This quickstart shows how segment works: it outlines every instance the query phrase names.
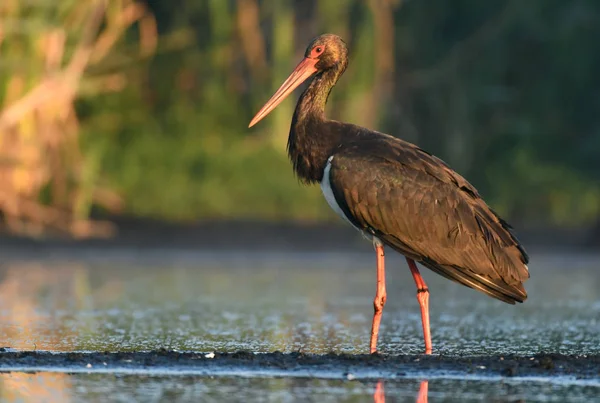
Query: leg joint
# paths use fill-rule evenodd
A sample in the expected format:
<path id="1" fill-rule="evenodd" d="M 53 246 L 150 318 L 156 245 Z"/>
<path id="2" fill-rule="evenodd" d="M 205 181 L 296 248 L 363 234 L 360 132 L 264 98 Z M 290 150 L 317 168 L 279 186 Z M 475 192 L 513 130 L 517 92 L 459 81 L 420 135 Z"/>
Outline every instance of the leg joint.
<path id="1" fill-rule="evenodd" d="M 386 301 L 386 295 L 381 295 L 383 296 L 376 296 L 373 302 L 375 312 L 381 312 L 383 309 L 385 305 Z"/>
<path id="2" fill-rule="evenodd" d="M 418 288 L 417 290 L 417 294 L 424 293 L 428 293 L 429 291 L 427 287 L 423 287 L 425 288 Z"/>

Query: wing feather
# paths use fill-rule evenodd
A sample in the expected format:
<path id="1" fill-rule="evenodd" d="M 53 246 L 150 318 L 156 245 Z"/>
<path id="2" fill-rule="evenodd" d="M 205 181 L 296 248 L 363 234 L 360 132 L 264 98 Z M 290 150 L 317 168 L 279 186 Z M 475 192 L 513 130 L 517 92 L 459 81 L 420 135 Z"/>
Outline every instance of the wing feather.
<path id="1" fill-rule="evenodd" d="M 440 160 L 410 144 L 397 139 L 383 135 L 374 137 L 367 155 L 351 145 L 341 149 L 334 155 L 330 172 L 330 181 L 334 197 L 344 212 L 358 227 L 375 235 L 388 245 L 445 277 L 509 303 L 525 301 L 527 295 L 522 284 L 530 275 L 526 266 L 528 260 L 527 254 L 512 232 L 510 226 L 488 207 L 474 187 Z M 359 147 L 367 146 L 363 138 Z"/>

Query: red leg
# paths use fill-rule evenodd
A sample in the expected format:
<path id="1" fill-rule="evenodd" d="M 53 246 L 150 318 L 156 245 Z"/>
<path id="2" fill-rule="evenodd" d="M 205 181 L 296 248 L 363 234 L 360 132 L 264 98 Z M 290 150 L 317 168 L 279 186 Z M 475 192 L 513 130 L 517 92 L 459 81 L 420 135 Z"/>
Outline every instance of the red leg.
<path id="1" fill-rule="evenodd" d="M 416 400 L 416 403 L 427 403 L 428 401 L 428 381 L 427 380 L 423 381 L 422 381 L 420 385 L 420 389 Z"/>
<path id="2" fill-rule="evenodd" d="M 384 384 L 383 380 L 378 380 L 375 391 L 373 396 L 374 398 L 374 403 L 385 403 L 385 397 Z"/>
<path id="3" fill-rule="evenodd" d="M 378 242 L 374 242 L 377 259 L 377 286 L 376 295 L 374 301 L 374 311 L 370 342 L 370 352 L 374 354 L 377 350 L 377 342 L 382 313 L 386 300 L 385 274 L 384 255 L 384 246 Z"/>
<path id="4" fill-rule="evenodd" d="M 432 347 L 429 317 L 429 307 L 428 303 L 429 297 L 429 291 L 425 282 L 421 276 L 414 260 L 407 258 L 406 259 L 417 287 L 417 299 L 420 305 L 425 346 L 425 354 L 432 354 Z"/>

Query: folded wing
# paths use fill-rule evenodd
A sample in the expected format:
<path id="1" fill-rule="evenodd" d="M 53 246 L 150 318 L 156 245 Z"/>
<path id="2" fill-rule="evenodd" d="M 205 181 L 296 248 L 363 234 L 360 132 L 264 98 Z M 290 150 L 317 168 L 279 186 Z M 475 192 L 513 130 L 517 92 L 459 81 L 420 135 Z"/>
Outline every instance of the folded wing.
<path id="1" fill-rule="evenodd" d="M 529 276 L 527 255 L 507 224 L 491 210 L 471 185 L 442 161 L 428 154 L 409 143 L 385 137 L 375 137 L 369 146 L 362 140 L 360 147 L 370 146 L 368 154 L 351 145 L 339 150 L 331 161 L 330 184 L 337 203 L 354 225 L 380 238 L 384 243 L 445 277 L 509 303 L 522 302 L 528 297 L 522 284 Z"/>

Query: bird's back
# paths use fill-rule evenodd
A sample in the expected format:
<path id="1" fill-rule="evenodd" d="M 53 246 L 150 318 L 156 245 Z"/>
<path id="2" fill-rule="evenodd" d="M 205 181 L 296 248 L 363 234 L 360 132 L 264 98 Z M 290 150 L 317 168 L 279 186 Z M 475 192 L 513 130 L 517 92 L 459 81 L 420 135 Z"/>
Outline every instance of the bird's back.
<path id="1" fill-rule="evenodd" d="M 472 185 L 438 158 L 409 143 L 387 135 L 358 127 L 344 124 L 346 132 L 351 133 L 334 153 L 329 174 L 332 191 L 341 209 L 354 225 L 376 236 L 388 245 L 406 256 L 414 259 L 441 275 L 509 303 L 525 301 L 527 295 L 522 284 L 529 276 L 527 267 L 528 257 L 524 249 L 512 232 L 511 227 L 490 208 Z"/>

